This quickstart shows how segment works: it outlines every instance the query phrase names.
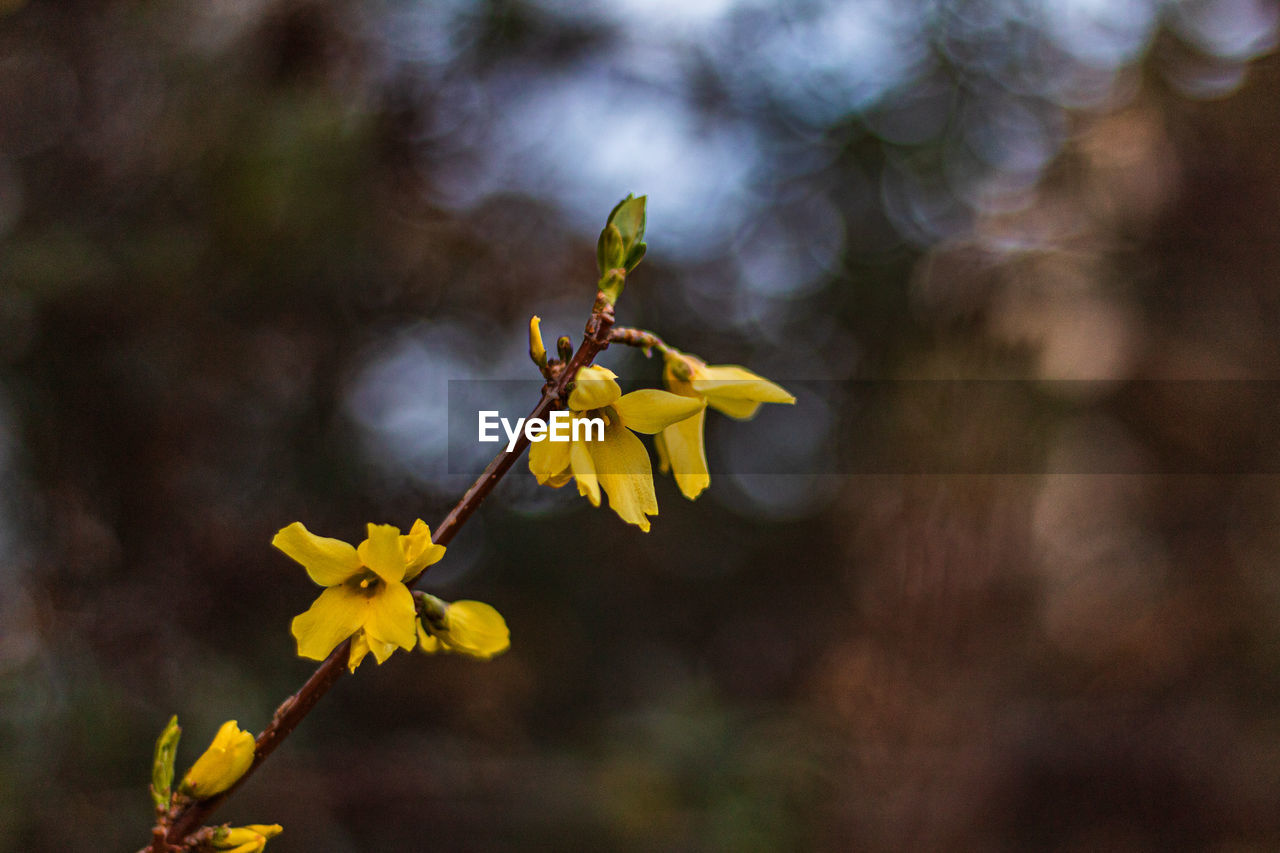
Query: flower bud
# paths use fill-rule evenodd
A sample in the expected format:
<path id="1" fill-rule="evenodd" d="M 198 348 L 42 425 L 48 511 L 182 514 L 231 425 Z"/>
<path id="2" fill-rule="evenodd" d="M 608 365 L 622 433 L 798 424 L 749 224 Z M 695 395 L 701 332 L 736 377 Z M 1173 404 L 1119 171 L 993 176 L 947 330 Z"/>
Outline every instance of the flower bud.
<path id="1" fill-rule="evenodd" d="M 181 787 L 182 792 L 196 799 L 204 799 L 225 791 L 237 782 L 251 766 L 254 756 L 255 744 L 253 734 L 240 730 L 236 721 L 232 720 L 222 725 L 209 748 L 197 760 L 184 777 Z"/>
<path id="2" fill-rule="evenodd" d="M 267 825 L 255 825 L 231 828 L 226 826 L 220 828 L 214 833 L 211 843 L 213 849 L 230 853 L 261 853 L 269 840 L 282 832 L 282 828 L 279 824 Z"/>
<path id="3" fill-rule="evenodd" d="M 531 319 L 529 325 L 529 348 L 530 356 L 534 363 L 541 368 L 545 368 L 547 364 L 547 355 L 540 332 L 540 317 L 535 315 Z"/>
<path id="4" fill-rule="evenodd" d="M 157 740 L 154 755 L 151 794 L 156 807 L 160 809 L 167 809 L 170 803 L 176 751 L 181 731 L 175 714 L 165 727 Z"/>

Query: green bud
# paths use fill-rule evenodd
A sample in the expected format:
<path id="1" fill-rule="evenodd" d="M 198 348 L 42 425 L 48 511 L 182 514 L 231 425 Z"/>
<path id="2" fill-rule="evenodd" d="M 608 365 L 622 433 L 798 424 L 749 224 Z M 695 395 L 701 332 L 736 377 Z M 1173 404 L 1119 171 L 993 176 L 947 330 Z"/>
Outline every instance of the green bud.
<path id="1" fill-rule="evenodd" d="M 158 809 L 168 809 L 170 802 L 176 752 L 181 730 L 178 724 L 178 717 L 174 715 L 163 730 L 156 742 L 153 764 L 151 790 L 152 799 Z"/>
<path id="2" fill-rule="evenodd" d="M 567 336 L 562 336 L 557 339 L 557 351 L 560 361 L 567 363 L 573 356 L 573 348 L 571 339 Z"/>
<path id="3" fill-rule="evenodd" d="M 610 223 L 601 231 L 597 245 L 597 259 L 599 272 L 602 276 L 612 269 L 622 266 L 624 258 L 623 238 L 618 227 Z"/>
<path id="4" fill-rule="evenodd" d="M 630 194 L 614 208 L 609 217 L 608 224 L 615 226 L 620 234 L 624 251 L 624 257 L 630 257 L 633 247 L 643 242 L 646 225 L 646 196 L 635 197 Z"/>

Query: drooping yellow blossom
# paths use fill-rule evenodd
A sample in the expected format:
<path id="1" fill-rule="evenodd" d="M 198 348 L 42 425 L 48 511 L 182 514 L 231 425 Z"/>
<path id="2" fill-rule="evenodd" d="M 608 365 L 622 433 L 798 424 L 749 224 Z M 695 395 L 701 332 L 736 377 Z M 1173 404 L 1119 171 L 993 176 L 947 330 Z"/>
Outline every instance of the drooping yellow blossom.
<path id="1" fill-rule="evenodd" d="M 231 720 L 221 726 L 209 748 L 199 757 L 184 777 L 179 789 L 185 794 L 196 799 L 203 799 L 221 793 L 235 784 L 251 765 L 254 757 L 255 742 L 252 734 L 239 729 L 237 721 Z"/>
<path id="2" fill-rule="evenodd" d="M 666 353 L 664 364 L 664 381 L 669 390 L 678 395 L 701 400 L 708 406 L 736 419 L 743 420 L 753 417 L 762 403 L 794 404 L 796 398 L 781 387 L 737 365 L 708 365 L 692 356 L 672 350 Z M 665 428 L 655 439 L 662 474 L 672 470 L 678 486 L 687 499 L 695 499 L 710 483 L 703 438 L 705 410 L 700 410 L 693 416 Z"/>
<path id="3" fill-rule="evenodd" d="M 418 637 L 421 650 L 426 653 L 449 652 L 487 660 L 507 650 L 510 644 L 509 630 L 501 613 L 484 602 L 465 600 L 447 603 L 433 596 L 419 594 L 424 603 L 422 615 L 417 624 Z"/>
<path id="4" fill-rule="evenodd" d="M 590 366 L 579 369 L 567 405 L 573 419 L 602 418 L 605 424 L 603 440 L 588 440 L 589 430 L 581 430 L 576 439 L 568 442 L 543 439 L 531 444 L 529 465 L 538 482 L 558 487 L 567 483 L 571 476 L 575 479 L 580 493 L 599 507 L 601 488 L 608 495 L 610 506 L 623 520 L 647 532 L 650 528 L 649 516 L 658 514 L 650 459 L 645 447 L 632 431 L 653 434 L 702 411 L 702 399 L 681 396 L 655 389 L 645 389 L 623 395 L 613 372 L 603 367 Z"/>
<path id="5" fill-rule="evenodd" d="M 241 827 L 221 827 L 214 834 L 211 842 L 213 849 L 230 853 L 262 853 L 268 840 L 282 833 L 282 828 L 279 824 L 267 825 L 252 824 Z"/>
<path id="6" fill-rule="evenodd" d="M 342 641 L 354 635 L 347 666 L 353 671 L 370 651 L 380 665 L 398 648 L 412 649 L 416 641 L 414 600 L 405 582 L 442 558 L 446 547 L 432 543 L 430 527 L 418 519 L 407 535 L 401 535 L 398 527 L 369 523 L 367 538 L 357 548 L 339 540 L 313 535 L 298 521 L 281 530 L 273 539 L 273 545 L 305 567 L 312 580 L 326 588 L 307 611 L 293 619 L 292 628 L 300 656 L 323 661 Z"/>

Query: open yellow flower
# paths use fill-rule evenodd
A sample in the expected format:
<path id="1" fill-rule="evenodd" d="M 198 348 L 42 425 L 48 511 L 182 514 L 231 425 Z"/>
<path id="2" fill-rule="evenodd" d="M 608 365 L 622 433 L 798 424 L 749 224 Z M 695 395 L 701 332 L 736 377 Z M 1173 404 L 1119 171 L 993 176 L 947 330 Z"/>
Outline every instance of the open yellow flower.
<path id="1" fill-rule="evenodd" d="M 567 405 L 574 419 L 601 418 L 605 421 L 603 440 L 587 440 L 588 430 L 581 430 L 577 441 L 552 441 L 544 437 L 530 446 L 529 467 L 539 482 L 557 487 L 566 484 L 572 475 L 581 493 L 599 507 L 601 488 L 608 495 L 610 506 L 623 520 L 647 532 L 650 528 L 649 516 L 658 514 L 649 454 L 634 432 L 654 434 L 701 411 L 704 402 L 654 389 L 645 389 L 623 395 L 613 372 L 603 367 L 590 366 L 579 369 Z"/>
<path id="2" fill-rule="evenodd" d="M 407 535 L 401 535 L 398 527 L 369 523 L 368 536 L 357 548 L 339 540 L 314 535 L 297 521 L 275 535 L 273 544 L 304 567 L 313 581 L 326 588 L 306 612 L 295 617 L 291 625 L 300 656 L 322 661 L 345 639 L 353 637 L 348 666 L 353 671 L 370 651 L 380 665 L 398 648 L 412 649 L 416 641 L 414 599 L 405 583 L 442 558 L 446 547 L 432 543 L 430 527 L 418 519 Z"/>
<path id="3" fill-rule="evenodd" d="M 262 853 L 268 840 L 282 833 L 282 828 L 279 824 L 267 825 L 254 825 L 239 827 L 221 827 L 214 833 L 211 843 L 213 849 L 230 853 Z"/>
<path id="4" fill-rule="evenodd" d="M 670 391 L 678 395 L 701 400 L 708 406 L 736 419 L 743 420 L 753 417 L 762 403 L 794 404 L 796 398 L 781 387 L 737 365 L 708 365 L 692 356 L 672 350 L 666 353 L 664 364 L 664 382 Z M 667 427 L 654 439 L 662 473 L 673 472 L 677 485 L 687 499 L 695 499 L 710 483 L 704 444 L 704 430 L 705 410 L 701 410 L 691 417 Z"/>
<path id="5" fill-rule="evenodd" d="M 225 722 L 216 734 L 210 746 L 197 760 L 186 774 L 180 786 L 182 792 L 196 799 L 203 799 L 221 793 L 234 785 L 252 764 L 256 741 L 251 733 L 240 730 L 236 720 Z"/>
<path id="6" fill-rule="evenodd" d="M 422 617 L 417 624 L 420 649 L 426 653 L 449 652 L 487 660 L 507 650 L 510 644 L 509 630 L 502 615 L 490 605 L 477 601 L 461 600 L 450 604 L 432 596 L 418 593 L 424 604 Z"/>

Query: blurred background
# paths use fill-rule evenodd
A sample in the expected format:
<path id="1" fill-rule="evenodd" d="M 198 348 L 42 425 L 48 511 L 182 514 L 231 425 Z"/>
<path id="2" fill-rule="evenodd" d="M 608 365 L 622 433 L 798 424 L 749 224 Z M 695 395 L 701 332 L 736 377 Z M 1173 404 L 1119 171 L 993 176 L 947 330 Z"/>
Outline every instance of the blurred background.
<path id="1" fill-rule="evenodd" d="M 181 716 L 185 767 L 227 718 L 257 731 L 313 668 L 296 657 L 287 625 L 317 591 L 268 541 L 294 519 L 323 534 L 358 542 L 366 521 L 437 523 L 471 480 L 448 464 L 448 381 L 528 379 L 527 394 L 502 408 L 523 415 L 538 395 L 522 326 L 537 312 L 549 337 L 580 334 L 594 292 L 594 239 L 610 207 L 628 191 L 649 194 L 649 254 L 621 300 L 619 316 L 713 362 L 739 362 L 797 389 L 797 407 L 772 407 L 750 424 L 716 423 L 710 439 L 713 487 L 694 504 L 660 479 L 661 514 L 647 536 L 565 490 L 538 489 L 520 462 L 424 581 L 438 596 L 488 600 L 508 617 L 514 648 L 492 663 L 405 655 L 344 680 L 217 818 L 285 824 L 271 851 L 528 850 L 1280 850 L 1280 490 L 1277 448 L 1253 440 L 1276 413 L 1266 395 L 1131 394 L 1135 381 L 1267 382 L 1280 378 L 1280 70 L 1276 7 L 1261 0 L 822 0 L 776 5 L 747 0 L 631 0 L 76 2 L 2 0 L 0 25 L 0 850 L 135 850 L 147 840 L 151 743 L 172 712 Z M 982 396 L 975 429 L 951 430 L 908 390 L 914 380 L 1020 380 L 1007 395 Z M 861 428 L 870 418 L 898 456 L 957 460 L 961 470 L 859 472 Z M 659 365 L 614 348 L 601 363 L 653 383 Z M 1004 447 L 1032 447 L 1032 460 L 1012 474 L 980 463 Z M 889 381 L 869 402 L 856 393 L 861 380 Z M 782 459 L 772 475 L 746 462 Z"/>

